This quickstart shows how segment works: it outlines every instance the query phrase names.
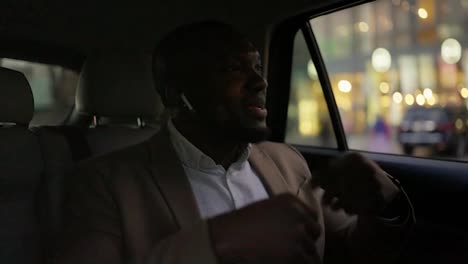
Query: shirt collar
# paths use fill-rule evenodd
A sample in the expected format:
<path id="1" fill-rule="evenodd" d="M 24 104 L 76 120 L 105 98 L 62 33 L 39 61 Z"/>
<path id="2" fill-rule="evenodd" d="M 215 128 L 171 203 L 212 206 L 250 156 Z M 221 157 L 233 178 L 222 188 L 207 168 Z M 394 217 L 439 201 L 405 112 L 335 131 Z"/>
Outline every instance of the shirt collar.
<path id="1" fill-rule="evenodd" d="M 195 146 L 177 130 L 173 123 L 170 118 L 167 125 L 170 136 L 170 140 L 181 162 L 186 166 L 199 170 L 206 170 L 218 168 L 223 166 L 216 163 L 212 158 L 205 154 L 199 149 Z M 243 152 L 238 159 L 234 164 L 241 164 L 247 161 L 250 156 L 252 146 L 249 143 L 247 147 Z"/>

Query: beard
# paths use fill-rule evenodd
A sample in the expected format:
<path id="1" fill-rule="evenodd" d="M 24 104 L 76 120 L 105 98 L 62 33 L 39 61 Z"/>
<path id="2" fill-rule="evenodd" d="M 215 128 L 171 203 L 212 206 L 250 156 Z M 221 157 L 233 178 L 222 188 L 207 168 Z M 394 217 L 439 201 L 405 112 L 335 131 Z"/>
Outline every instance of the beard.
<path id="1" fill-rule="evenodd" d="M 227 136 L 242 143 L 256 143 L 267 140 L 271 133 L 270 128 L 266 125 L 265 121 L 259 122 L 249 118 L 246 113 L 243 112 L 240 107 L 234 107 L 229 109 L 226 109 L 229 114 L 224 121 L 224 126 L 223 127 L 227 128 L 225 132 Z"/>
<path id="2" fill-rule="evenodd" d="M 271 130 L 267 127 L 239 127 L 231 129 L 228 133 L 231 138 L 238 141 L 242 143 L 258 143 L 267 140 L 271 133 Z"/>
<path id="3" fill-rule="evenodd" d="M 267 140 L 272 132 L 268 126 L 255 124 L 255 121 L 249 121 L 247 117 L 242 118 L 238 111 L 234 111 L 224 106 L 218 107 L 217 116 L 210 118 L 205 117 L 209 115 L 201 115 L 206 118 L 197 117 L 202 125 L 208 128 L 213 137 L 218 138 L 218 140 L 224 140 L 247 144 L 248 143 L 258 143 Z"/>
<path id="4" fill-rule="evenodd" d="M 240 118 L 231 118 L 218 123 L 218 127 L 220 131 L 221 135 L 227 139 L 241 143 L 258 143 L 267 140 L 272 132 L 268 126 L 262 126 L 247 124 L 250 122 L 242 122 Z"/>

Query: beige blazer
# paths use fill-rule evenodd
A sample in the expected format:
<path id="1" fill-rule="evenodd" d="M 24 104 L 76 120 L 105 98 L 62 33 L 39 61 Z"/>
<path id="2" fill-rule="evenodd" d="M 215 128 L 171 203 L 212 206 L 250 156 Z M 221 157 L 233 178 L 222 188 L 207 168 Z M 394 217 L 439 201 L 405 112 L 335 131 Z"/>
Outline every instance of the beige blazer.
<path id="1" fill-rule="evenodd" d="M 66 207 L 64 238 L 57 259 L 59 263 L 134 263 L 175 264 L 198 263 L 211 264 L 218 263 L 213 251 L 206 222 L 201 219 L 190 184 L 170 142 L 167 129 L 162 129 L 159 133 L 143 143 L 82 164 L 71 182 Z M 408 233 L 410 223 L 394 226 L 382 222 L 376 219 L 362 219 L 347 215 L 342 211 L 332 211 L 321 203 L 323 190 L 310 184 L 312 178 L 306 162 L 298 151 L 285 144 L 266 142 L 253 145 L 249 161 L 263 182 L 270 196 L 288 192 L 296 195 L 306 203 L 319 208 L 320 222 L 324 231 L 317 242 L 317 249 L 325 263 L 391 263 L 400 252 L 402 242 Z"/>

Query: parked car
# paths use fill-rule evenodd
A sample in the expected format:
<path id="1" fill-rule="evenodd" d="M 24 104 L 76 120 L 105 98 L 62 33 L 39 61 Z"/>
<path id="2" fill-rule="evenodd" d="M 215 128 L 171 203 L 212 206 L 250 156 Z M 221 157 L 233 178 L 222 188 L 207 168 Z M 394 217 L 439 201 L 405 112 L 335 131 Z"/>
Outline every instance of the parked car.
<path id="1" fill-rule="evenodd" d="M 467 127 L 468 119 L 468 112 L 466 107 L 449 107 L 416 107 L 408 109 L 399 128 L 398 140 L 402 147 L 405 154 L 411 155 L 416 147 L 421 146 L 425 146 L 433 148 L 435 152 L 452 155 L 459 157 L 464 156 L 467 146 L 468 131 Z"/>

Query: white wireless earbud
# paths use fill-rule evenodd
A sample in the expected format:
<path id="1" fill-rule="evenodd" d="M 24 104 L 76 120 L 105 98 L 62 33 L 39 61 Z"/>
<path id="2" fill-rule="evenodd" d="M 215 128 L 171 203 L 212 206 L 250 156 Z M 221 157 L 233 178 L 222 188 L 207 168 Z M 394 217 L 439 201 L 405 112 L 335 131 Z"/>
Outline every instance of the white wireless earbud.
<path id="1" fill-rule="evenodd" d="M 195 111 L 192 105 L 189 101 L 184 94 L 185 93 L 181 93 L 180 95 L 181 99 L 185 104 L 190 111 L 195 112 Z"/>

